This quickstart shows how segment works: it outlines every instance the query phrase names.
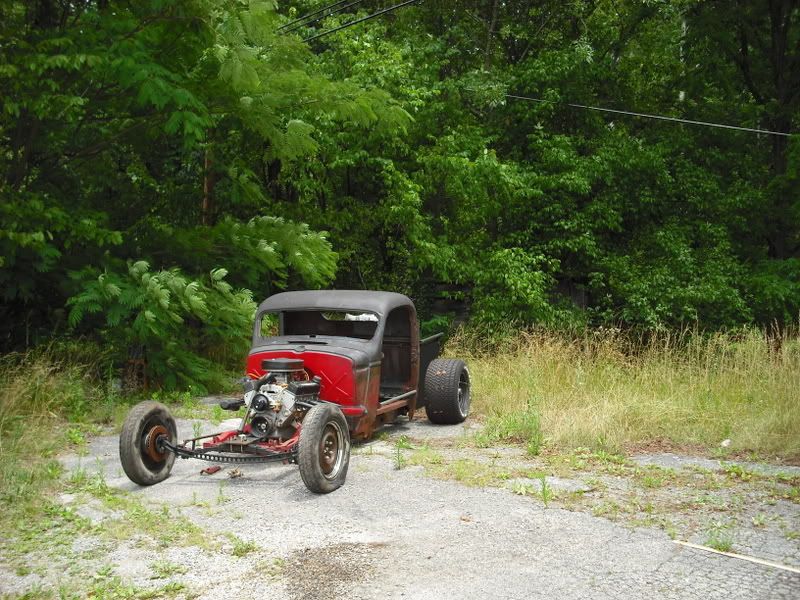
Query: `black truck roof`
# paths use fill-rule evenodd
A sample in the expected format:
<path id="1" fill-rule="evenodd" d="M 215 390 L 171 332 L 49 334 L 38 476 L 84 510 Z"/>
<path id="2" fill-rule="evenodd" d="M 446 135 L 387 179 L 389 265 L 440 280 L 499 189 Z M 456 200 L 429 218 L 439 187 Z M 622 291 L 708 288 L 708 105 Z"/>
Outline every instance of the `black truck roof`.
<path id="1" fill-rule="evenodd" d="M 412 301 L 406 296 L 395 292 L 350 290 L 307 290 L 303 291 L 282 292 L 271 296 L 261 303 L 258 309 L 258 313 L 269 311 L 302 310 L 330 310 L 334 311 L 359 310 L 373 312 L 381 316 L 385 316 L 393 309 L 402 306 L 413 306 Z"/>
<path id="2" fill-rule="evenodd" d="M 260 304 L 256 315 L 251 352 L 270 350 L 295 350 L 301 346 L 315 351 L 332 353 L 349 356 L 357 367 L 365 367 L 370 363 L 381 361 L 383 337 L 389 313 L 397 307 L 409 307 L 408 315 L 412 322 L 407 325 L 413 331 L 413 340 L 417 339 L 416 311 L 412 301 L 406 296 L 399 293 L 380 291 L 342 290 L 309 290 L 278 293 L 268 298 Z M 368 339 L 343 336 L 321 336 L 283 335 L 262 338 L 260 331 L 260 320 L 263 314 L 269 312 L 285 313 L 292 311 L 330 311 L 334 312 L 361 311 L 375 313 L 379 318 L 374 336 Z"/>

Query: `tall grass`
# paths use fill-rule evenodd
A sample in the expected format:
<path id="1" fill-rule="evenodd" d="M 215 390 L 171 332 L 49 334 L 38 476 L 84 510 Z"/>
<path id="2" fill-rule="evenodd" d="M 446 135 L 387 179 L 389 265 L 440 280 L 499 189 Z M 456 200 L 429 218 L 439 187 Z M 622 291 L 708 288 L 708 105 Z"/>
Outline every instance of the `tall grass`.
<path id="1" fill-rule="evenodd" d="M 114 405 L 114 398 L 109 396 L 97 376 L 100 355 L 96 348 L 80 342 L 49 346 L 25 353 L 4 355 L 0 360 L 0 501 L 17 501 L 39 492 L 44 484 L 57 476 L 60 468 L 53 458 L 55 454 L 68 440 L 67 434 L 77 423 L 106 420 Z"/>
<path id="2" fill-rule="evenodd" d="M 474 410 L 487 419 L 487 436 L 498 438 L 520 438 L 535 454 L 541 436 L 546 444 L 558 447 L 586 447 L 620 450 L 630 445 L 664 441 L 680 445 L 719 446 L 723 440 L 730 439 L 729 449 L 800 458 L 800 339 L 796 334 L 770 335 L 754 328 L 730 333 L 703 334 L 688 330 L 677 333 L 666 332 L 637 337 L 615 330 L 590 330 L 578 336 L 548 332 L 524 332 L 501 342 L 489 343 L 479 330 L 459 333 L 447 343 L 447 354 L 467 358 L 471 369 Z M 538 418 L 539 428 L 530 427 Z"/>

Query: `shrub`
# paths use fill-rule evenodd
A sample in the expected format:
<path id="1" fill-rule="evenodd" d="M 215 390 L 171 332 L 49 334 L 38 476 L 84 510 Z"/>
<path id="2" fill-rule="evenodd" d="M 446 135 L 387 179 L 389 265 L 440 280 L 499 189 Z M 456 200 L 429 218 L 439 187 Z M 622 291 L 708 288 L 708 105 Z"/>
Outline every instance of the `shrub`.
<path id="1" fill-rule="evenodd" d="M 146 261 L 128 263 L 127 272 L 104 271 L 88 268 L 75 275 L 83 290 L 69 300 L 70 311 L 69 322 L 74 327 L 86 319 L 100 316 L 102 340 L 113 349 L 120 360 L 125 360 L 130 353 L 143 351 L 148 378 L 168 389 L 193 386 L 199 389 L 219 389 L 226 385 L 225 367 L 206 358 L 206 353 L 221 346 L 231 349 L 231 354 L 241 356 L 245 353 L 255 306 L 249 290 L 235 290 L 225 281 L 226 269 L 214 269 L 206 278 L 192 279 L 175 269 L 152 272 Z"/>

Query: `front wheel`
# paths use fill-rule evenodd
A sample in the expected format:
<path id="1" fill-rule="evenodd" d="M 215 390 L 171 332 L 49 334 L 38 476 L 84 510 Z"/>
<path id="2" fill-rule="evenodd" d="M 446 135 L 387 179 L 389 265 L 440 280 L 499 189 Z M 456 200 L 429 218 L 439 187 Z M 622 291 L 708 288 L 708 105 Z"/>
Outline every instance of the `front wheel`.
<path id="1" fill-rule="evenodd" d="M 303 420 L 299 439 L 298 462 L 301 476 L 306 487 L 314 493 L 329 493 L 341 487 L 345 481 L 350 459 L 350 437 L 347 421 L 337 405 L 321 402 L 310 409 Z"/>
<path id="2" fill-rule="evenodd" d="M 428 367 L 425 378 L 426 414 L 431 422 L 437 424 L 457 424 L 462 422 L 468 417 L 471 397 L 469 372 L 464 361 L 457 359 L 434 359 Z"/>
<path id="3" fill-rule="evenodd" d="M 162 436 L 173 444 L 177 443 L 177 430 L 175 421 L 165 406 L 153 401 L 146 401 L 135 405 L 126 418 L 119 439 L 119 450 L 122 467 L 127 476 L 135 483 L 144 486 L 152 485 L 161 482 L 169 476 L 175 461 L 175 454 L 163 449 L 158 440 Z"/>

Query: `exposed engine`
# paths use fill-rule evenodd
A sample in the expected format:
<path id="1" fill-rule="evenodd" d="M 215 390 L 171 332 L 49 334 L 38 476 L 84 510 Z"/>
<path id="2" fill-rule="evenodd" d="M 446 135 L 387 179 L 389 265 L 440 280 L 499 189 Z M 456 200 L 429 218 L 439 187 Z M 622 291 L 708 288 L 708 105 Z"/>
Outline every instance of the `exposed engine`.
<path id="1" fill-rule="evenodd" d="M 297 424 L 297 418 L 301 412 L 306 410 L 318 399 L 321 381 L 319 377 L 309 378 L 302 359 L 279 358 L 262 361 L 266 375 L 254 383 L 244 396 L 244 403 L 249 408 L 251 434 L 259 438 L 290 438 Z"/>

